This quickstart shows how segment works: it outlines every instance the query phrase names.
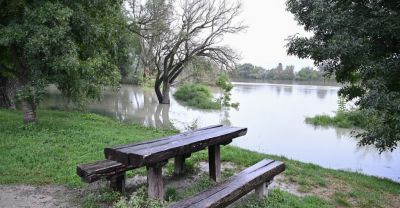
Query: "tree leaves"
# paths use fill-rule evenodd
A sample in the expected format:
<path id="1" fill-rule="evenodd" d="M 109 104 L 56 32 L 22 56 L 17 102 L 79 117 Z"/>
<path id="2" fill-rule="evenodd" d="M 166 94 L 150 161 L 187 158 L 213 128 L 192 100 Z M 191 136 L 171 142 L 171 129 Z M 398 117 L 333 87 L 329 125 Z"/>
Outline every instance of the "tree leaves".
<path id="1" fill-rule="evenodd" d="M 21 97 L 33 99 L 37 93 L 28 92 L 39 92 L 49 83 L 56 84 L 62 92 L 75 102 L 85 101 L 87 97 L 94 100 L 100 97 L 102 87 L 117 85 L 120 77 L 117 65 L 123 54 L 116 53 L 121 36 L 129 33 L 125 30 L 127 23 L 122 8 L 122 1 L 49 1 L 41 0 L 39 1 L 6 1 L 2 4 L 0 26 L 0 47 L 9 50 L 10 46 L 14 46 L 17 59 L 13 60 L 13 65 L 23 65 L 26 71 L 22 73 L 13 68 L 14 75 L 25 80 L 24 88 L 32 90 L 21 90 Z M 1 65 L 5 65 L 11 59 L 6 57 L 7 52 L 0 54 Z M 44 84 L 36 85 L 34 80 L 40 80 Z"/>
<path id="2" fill-rule="evenodd" d="M 400 39 L 398 35 L 400 31 L 400 4 L 396 1 L 354 1 L 346 0 L 342 1 L 336 0 L 287 0 L 288 11 L 294 14 L 297 21 L 314 34 L 312 37 L 305 37 L 293 36 L 288 39 L 288 54 L 296 55 L 302 58 L 313 58 L 316 65 L 322 65 L 325 71 L 335 74 L 337 81 L 346 85 L 338 92 L 348 99 L 358 99 L 358 105 L 367 112 L 371 120 L 365 132 L 359 135 L 361 145 L 373 144 L 381 151 L 395 149 L 400 139 L 400 129 L 398 124 L 400 116 L 399 106 L 400 102 Z"/>

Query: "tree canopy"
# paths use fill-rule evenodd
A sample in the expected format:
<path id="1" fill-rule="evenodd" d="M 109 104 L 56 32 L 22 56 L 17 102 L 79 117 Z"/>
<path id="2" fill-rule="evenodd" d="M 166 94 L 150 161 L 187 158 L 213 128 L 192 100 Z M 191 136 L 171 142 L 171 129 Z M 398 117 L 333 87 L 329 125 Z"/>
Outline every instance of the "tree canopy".
<path id="1" fill-rule="evenodd" d="M 121 77 L 117 66 L 121 61 L 121 52 L 119 47 L 122 35 L 126 29 L 126 21 L 123 14 L 123 0 L 106 0 L 88 1 L 82 0 L 66 1 L 56 0 L 52 1 L 42 0 L 5 0 L 0 2 L 0 56 L 1 76 L 15 79 L 17 83 L 17 97 L 25 114 L 24 121 L 27 123 L 36 121 L 35 110 L 44 89 L 49 84 L 55 84 L 61 92 L 73 101 L 81 103 L 88 99 L 98 99 L 104 86 L 115 86 Z"/>
<path id="2" fill-rule="evenodd" d="M 296 55 L 302 58 L 311 58 L 328 73 L 336 75 L 337 81 L 344 84 L 339 93 L 349 100 L 355 99 L 360 108 L 367 114 L 369 121 L 365 132 L 358 134 L 361 145 L 374 144 L 380 151 L 396 149 L 400 138 L 400 20 L 400 4 L 398 0 L 380 0 L 362 1 L 340 0 L 287 0 L 287 10 L 294 14 L 297 21 L 304 26 L 305 30 L 314 34 L 310 37 L 303 37 L 296 35 L 289 38 L 288 49 L 288 54 Z"/>

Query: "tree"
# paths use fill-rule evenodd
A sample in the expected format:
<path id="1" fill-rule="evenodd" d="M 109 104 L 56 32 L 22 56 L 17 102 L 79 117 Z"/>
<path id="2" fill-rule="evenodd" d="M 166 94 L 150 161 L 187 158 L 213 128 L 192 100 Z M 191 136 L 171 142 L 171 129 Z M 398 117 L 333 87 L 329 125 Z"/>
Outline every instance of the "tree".
<path id="1" fill-rule="evenodd" d="M 322 80 L 323 78 L 323 76 L 321 72 L 313 69 L 312 67 L 303 67 L 297 74 L 296 79 L 302 81 L 309 81 Z"/>
<path id="2" fill-rule="evenodd" d="M 241 8 L 241 3 L 232 3 L 226 0 L 186 0 L 179 3 L 171 2 L 163 0 L 149 0 L 142 14 L 135 22 L 138 26 L 136 28 L 150 52 L 148 56 L 152 62 L 150 65 L 156 69 L 155 92 L 160 103 L 165 104 L 170 104 L 170 95 L 169 97 L 170 86 L 177 78 L 185 68 L 185 65 L 191 61 L 194 57 L 206 57 L 227 69 L 233 68 L 237 57 L 233 50 L 225 46 L 218 45 L 226 34 L 233 34 L 241 31 L 245 28 L 240 22 L 235 24 L 235 19 L 239 15 Z"/>
<path id="3" fill-rule="evenodd" d="M 321 0 L 287 0 L 287 9 L 295 15 L 296 20 L 304 26 L 305 30 L 313 33 L 312 37 L 301 37 L 297 35 L 289 38 L 288 49 L 288 54 L 296 55 L 302 58 L 310 58 L 314 60 L 316 65 L 322 66 L 324 71 L 335 75 L 337 81 L 344 84 L 339 93 L 348 100 L 356 99 L 359 107 L 368 116 L 369 120 L 366 131 L 358 135 L 361 145 L 375 145 L 380 151 L 396 149 L 400 138 L 400 35 L 400 5 L 397 0 L 367 1 L 333 0 L 329 1 Z"/>
<path id="4" fill-rule="evenodd" d="M 36 107 L 40 100 L 41 96 L 44 92 L 44 88 L 50 84 L 55 84 L 65 96 L 78 103 L 82 103 L 90 99 L 98 99 L 101 93 L 101 89 L 106 86 L 116 86 L 120 78 L 117 66 L 119 56 L 117 45 L 120 35 L 125 29 L 126 23 L 123 17 L 121 0 L 107 0 L 87 1 L 83 0 L 69 1 L 56 0 L 52 1 L 40 0 L 33 1 L 27 0 L 5 0 L 0 2 L 0 64 L 2 68 L 2 76 L 6 67 L 8 80 L 15 80 L 17 88 L 16 95 L 24 113 L 24 124 L 37 121 Z"/>
<path id="5" fill-rule="evenodd" d="M 219 68 L 213 61 L 209 60 L 205 57 L 194 57 L 193 59 L 186 64 L 185 63 L 185 68 L 177 79 L 176 78 L 175 84 L 179 85 L 183 83 L 189 83 L 187 82 L 193 83 L 211 85 L 215 85 L 215 81 L 216 81 L 218 77 L 222 72 Z"/>

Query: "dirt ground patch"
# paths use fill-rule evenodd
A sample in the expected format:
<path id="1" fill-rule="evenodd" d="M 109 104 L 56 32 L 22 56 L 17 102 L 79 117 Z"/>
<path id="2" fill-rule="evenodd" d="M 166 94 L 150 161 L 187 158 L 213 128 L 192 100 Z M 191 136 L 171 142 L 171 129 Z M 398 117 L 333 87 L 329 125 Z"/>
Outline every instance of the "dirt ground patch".
<path id="1" fill-rule="evenodd" d="M 80 207 L 74 202 L 80 190 L 74 189 L 69 189 L 62 186 L 40 186 L 18 185 L 0 185 L 0 207 L 15 208 L 42 208 L 65 207 Z"/>
<path id="2" fill-rule="evenodd" d="M 0 185 L 0 207 L 15 208 L 47 208 L 60 207 L 62 208 L 79 207 L 79 198 L 89 193 L 93 193 L 98 190 L 107 186 L 107 185 L 103 180 L 89 185 L 84 188 L 76 188 L 72 189 L 61 186 L 50 185 L 46 186 L 16 185 Z M 203 172 L 208 172 L 208 164 L 205 162 L 201 162 L 197 165 L 200 171 L 197 174 L 184 177 L 166 177 L 165 182 L 168 187 L 173 187 L 179 190 L 188 186 L 198 179 Z M 269 188 L 272 189 L 278 188 L 298 196 L 303 196 L 307 195 L 297 191 L 298 185 L 283 183 L 284 179 L 282 174 L 278 175 Z M 137 188 L 146 184 L 146 176 L 134 176 L 127 179 L 126 185 L 128 193 L 137 189 Z M 239 168 L 234 163 L 228 162 L 223 162 L 221 167 L 222 171 L 229 170 L 236 172 Z M 105 204 L 101 204 L 101 207 L 108 207 L 111 205 Z"/>

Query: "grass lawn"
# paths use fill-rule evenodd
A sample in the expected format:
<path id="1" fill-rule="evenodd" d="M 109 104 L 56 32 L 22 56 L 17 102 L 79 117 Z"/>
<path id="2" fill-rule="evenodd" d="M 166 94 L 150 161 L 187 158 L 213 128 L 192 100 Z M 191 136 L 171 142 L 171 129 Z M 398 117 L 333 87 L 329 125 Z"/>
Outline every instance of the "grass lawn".
<path id="1" fill-rule="evenodd" d="M 104 159 L 103 148 L 132 142 L 136 142 L 164 136 L 177 133 L 173 131 L 161 130 L 134 125 L 120 124 L 108 118 L 97 115 L 75 112 L 50 111 L 42 110 L 38 112 L 39 124 L 26 126 L 22 125 L 22 115 L 19 111 L 0 110 L 0 184 L 30 184 L 34 185 L 53 184 L 63 185 L 69 187 L 85 187 L 76 174 L 76 165 L 102 159 Z M 222 160 L 233 162 L 239 167 L 244 168 L 253 164 L 264 158 L 270 158 L 283 161 L 287 164 L 287 169 L 284 173 L 283 182 L 297 186 L 299 192 L 303 193 L 305 197 L 299 197 L 285 191 L 275 190 L 270 193 L 269 197 L 264 200 L 250 198 L 243 201 L 240 207 L 393 207 L 400 206 L 400 184 L 386 180 L 355 173 L 325 169 L 315 165 L 303 163 L 285 158 L 257 153 L 230 146 L 221 148 Z M 190 165 L 207 159 L 207 152 L 203 151 L 193 155 L 189 160 Z M 200 184 L 192 184 L 191 189 L 196 191 L 204 189 L 202 185 L 207 183 L 200 182 Z M 135 174 L 143 174 L 143 171 L 139 171 Z"/>

